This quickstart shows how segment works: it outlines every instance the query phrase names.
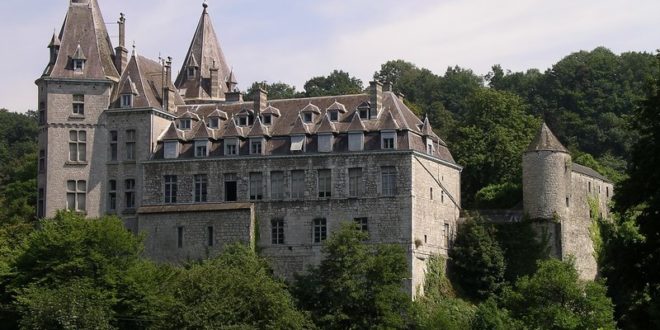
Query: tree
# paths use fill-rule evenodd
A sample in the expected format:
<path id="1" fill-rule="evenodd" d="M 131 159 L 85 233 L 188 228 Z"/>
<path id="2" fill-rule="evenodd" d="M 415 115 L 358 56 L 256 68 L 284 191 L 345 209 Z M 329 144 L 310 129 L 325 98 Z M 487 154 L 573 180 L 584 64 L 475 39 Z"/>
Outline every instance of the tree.
<path id="1" fill-rule="evenodd" d="M 302 308 L 310 311 L 316 324 L 323 329 L 356 329 L 379 328 L 402 329 L 407 328 L 411 304 L 410 299 L 402 289 L 402 280 L 408 276 L 406 259 L 402 249 L 398 246 L 388 245 L 381 245 L 374 247 L 365 244 L 367 234 L 358 230 L 354 224 L 342 224 L 341 228 L 326 241 L 322 250 L 325 256 L 319 266 L 311 267 L 306 274 L 297 277 L 294 288 L 294 292 Z"/>
<path id="2" fill-rule="evenodd" d="M 329 76 L 321 76 L 315 77 L 309 80 L 304 84 L 305 94 L 306 97 L 330 96 L 336 95 L 355 94 L 362 93 L 364 88 L 361 80 L 351 76 L 346 72 L 339 70 L 334 70 Z"/>
<path id="3" fill-rule="evenodd" d="M 252 100 L 259 87 L 267 91 L 269 100 L 282 99 L 287 99 L 299 97 L 302 97 L 302 93 L 297 92 L 295 87 L 282 82 L 278 82 L 270 84 L 267 81 L 255 82 L 248 89 L 246 93 L 246 100 Z"/>
<path id="4" fill-rule="evenodd" d="M 579 280 L 577 271 L 571 262 L 565 262 L 555 259 L 550 259 L 539 262 L 538 271 L 530 277 L 524 277 L 518 280 L 513 288 L 505 291 L 501 298 L 502 302 L 500 307 L 508 311 L 512 317 L 523 322 L 526 327 L 532 329 L 615 329 L 612 301 L 606 296 L 606 287 L 598 282 L 584 282 Z"/>
<path id="5" fill-rule="evenodd" d="M 656 77 L 649 82 L 648 96 L 635 111 L 633 124 L 639 135 L 639 140 L 633 145 L 630 162 L 627 173 L 628 177 L 617 188 L 615 199 L 615 210 L 621 215 L 609 230 L 610 235 L 606 236 L 603 272 L 608 282 L 611 293 L 617 305 L 617 312 L 621 321 L 620 325 L 629 328 L 660 328 L 660 281 L 657 275 L 660 271 L 660 188 L 657 184 L 660 180 L 658 168 L 660 164 L 660 92 L 660 54 L 658 54 L 656 64 L 657 68 Z"/>
<path id="6" fill-rule="evenodd" d="M 487 227 L 480 218 L 472 218 L 460 227 L 455 239 L 453 247 L 450 251 L 450 275 L 460 287 L 466 296 L 472 299 L 481 300 L 498 293 L 504 283 L 505 265 L 504 254 L 497 242 L 492 227 Z"/>
<path id="7" fill-rule="evenodd" d="M 462 187 L 463 199 L 467 205 L 471 204 L 477 191 L 486 186 L 493 184 L 501 184 L 509 182 L 516 184 L 522 182 L 522 161 L 521 156 L 525 149 L 532 139 L 540 124 L 539 120 L 527 114 L 524 102 L 514 94 L 483 88 L 471 95 L 467 102 L 470 110 L 465 116 L 461 126 L 456 130 L 455 141 L 452 146 L 453 153 L 458 163 L 465 167 L 462 176 Z"/>
<path id="8" fill-rule="evenodd" d="M 283 283 L 274 279 L 264 260 L 259 257 L 250 248 L 240 245 L 232 245 L 216 258 L 192 265 L 189 269 L 180 272 L 172 288 L 173 292 L 172 300 L 166 308 L 166 317 L 155 327 L 165 329 L 209 329 L 230 328 L 271 329 L 302 329 L 310 326 L 307 317 L 295 308 L 294 302 Z"/>

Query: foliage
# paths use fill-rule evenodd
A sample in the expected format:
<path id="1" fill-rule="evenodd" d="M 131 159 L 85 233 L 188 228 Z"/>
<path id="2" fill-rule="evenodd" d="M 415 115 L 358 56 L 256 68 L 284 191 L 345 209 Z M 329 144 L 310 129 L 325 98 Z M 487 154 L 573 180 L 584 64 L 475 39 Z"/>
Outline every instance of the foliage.
<path id="1" fill-rule="evenodd" d="M 268 92 L 268 100 L 283 99 L 287 99 L 299 97 L 302 97 L 302 93 L 298 92 L 295 87 L 282 82 L 278 82 L 269 84 L 266 80 L 261 82 L 255 82 L 247 89 L 245 99 L 248 100 L 253 100 L 256 92 L 261 88 Z"/>
<path id="2" fill-rule="evenodd" d="M 363 92 L 363 86 L 362 81 L 349 75 L 349 73 L 339 70 L 334 70 L 329 76 L 320 76 L 312 78 L 304 84 L 305 97 L 332 96 L 335 95 L 358 94 Z"/>
<path id="3" fill-rule="evenodd" d="M 471 325 L 471 329 L 476 330 L 506 330 L 525 329 L 521 321 L 512 318 L 508 310 L 498 307 L 495 298 L 490 298 L 478 305 L 476 312 Z"/>
<path id="4" fill-rule="evenodd" d="M 494 228 L 484 224 L 480 218 L 471 218 L 459 227 L 450 256 L 450 276 L 454 283 L 458 284 L 466 296 L 472 299 L 483 299 L 498 293 L 504 283 L 505 265 L 504 255 L 495 238 Z"/>
<path id="5" fill-rule="evenodd" d="M 479 190 L 475 196 L 475 208 L 480 209 L 507 209 L 512 208 L 522 201 L 522 186 L 519 184 L 515 184 L 510 182 L 506 182 L 501 184 L 491 184 Z"/>
<path id="6" fill-rule="evenodd" d="M 469 329 L 475 313 L 475 307 L 467 301 L 457 298 L 444 298 L 442 299 L 432 300 L 420 299 L 414 303 L 416 315 L 416 329 L 429 330 L 441 329 L 452 330 L 456 330 Z"/>
<path id="7" fill-rule="evenodd" d="M 229 327 L 264 329 L 302 329 L 310 326 L 306 316 L 295 308 L 293 300 L 282 282 L 275 280 L 265 262 L 250 249 L 241 245 L 227 246 L 223 253 L 216 258 L 192 265 L 188 270 L 181 271 L 173 286 L 173 300 L 166 308 L 166 318 L 156 327 L 166 329 L 177 329 L 188 328 L 207 329 Z"/>
<path id="8" fill-rule="evenodd" d="M 628 328 L 660 328 L 660 281 L 657 275 L 660 271 L 660 188 L 656 182 L 660 182 L 660 173 L 657 169 L 660 164 L 660 92 L 660 54 L 657 54 L 655 76 L 649 84 L 647 97 L 634 112 L 634 127 L 639 135 L 639 139 L 632 148 L 631 157 L 628 169 L 628 178 L 619 185 L 615 196 L 616 208 L 621 217 L 610 232 L 612 236 L 605 241 L 605 264 L 602 271 L 607 278 L 611 293 L 617 305 L 617 313 L 620 318 L 620 326 Z"/>
<path id="9" fill-rule="evenodd" d="M 84 280 L 74 280 L 70 282 L 52 287 L 31 286 L 20 291 L 16 299 L 23 317 L 20 322 L 21 329 L 113 329 L 111 322 L 113 315 L 112 305 L 114 300 L 108 292 L 97 288 L 92 282 Z"/>
<path id="10" fill-rule="evenodd" d="M 494 225 L 496 229 L 495 233 L 498 243 L 503 250 L 506 264 L 504 276 L 507 282 L 513 283 L 519 278 L 525 276 L 530 276 L 536 272 L 538 261 L 543 260 L 549 257 L 549 249 L 548 238 L 536 232 L 533 227 L 533 223 L 529 221 L 525 221 L 517 223 L 503 223 Z"/>
<path id="11" fill-rule="evenodd" d="M 295 283 L 294 292 L 302 308 L 310 311 L 316 324 L 323 329 L 351 329 L 384 328 L 400 329 L 407 328 L 411 309 L 410 297 L 401 289 L 402 280 L 407 277 L 407 264 L 403 250 L 397 246 L 385 245 L 371 246 L 364 244 L 368 234 L 360 231 L 354 224 L 346 223 L 325 242 L 322 250 L 325 256 L 318 267 L 310 267 L 306 275 L 298 276 Z"/>
<path id="12" fill-rule="evenodd" d="M 473 94 L 468 100 L 469 113 L 465 117 L 461 127 L 456 130 L 456 141 L 453 145 L 453 151 L 457 162 L 465 167 L 462 176 L 462 190 L 464 202 L 469 205 L 472 201 L 476 192 L 482 188 L 491 184 L 502 184 L 508 182 L 517 183 L 522 181 L 522 160 L 521 155 L 532 139 L 540 124 L 538 120 L 525 113 L 525 105 L 519 97 L 511 93 L 492 90 L 482 89 Z"/>
<path id="13" fill-rule="evenodd" d="M 579 280 L 577 272 L 571 262 L 565 262 L 554 259 L 539 262 L 538 271 L 530 277 L 524 277 L 518 280 L 512 289 L 505 290 L 502 296 L 501 307 L 509 311 L 512 317 L 523 322 L 528 329 L 615 329 L 615 323 L 613 317 L 613 303 L 606 295 L 606 287 L 600 282 L 583 282 Z"/>

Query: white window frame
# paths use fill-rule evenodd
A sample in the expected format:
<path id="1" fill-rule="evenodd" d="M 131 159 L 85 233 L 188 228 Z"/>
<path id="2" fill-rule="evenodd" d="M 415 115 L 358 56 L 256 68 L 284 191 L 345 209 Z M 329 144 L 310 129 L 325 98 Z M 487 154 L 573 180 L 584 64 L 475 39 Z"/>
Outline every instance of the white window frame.
<path id="1" fill-rule="evenodd" d="M 290 137 L 291 139 L 291 144 L 290 151 L 293 152 L 305 152 L 306 148 L 306 136 L 304 135 L 294 135 Z"/>
<path id="2" fill-rule="evenodd" d="M 224 140 L 224 154 L 227 156 L 234 156 L 239 154 L 239 140 L 236 138 L 230 138 Z M 233 145 L 233 148 L 229 147 Z"/>
<path id="3" fill-rule="evenodd" d="M 332 152 L 333 150 L 334 139 L 334 135 L 332 134 L 319 134 L 318 137 L 318 151 L 323 153 Z"/>
<path id="4" fill-rule="evenodd" d="M 364 133 L 362 132 L 350 132 L 348 133 L 349 143 L 349 151 L 363 151 L 364 149 Z"/>

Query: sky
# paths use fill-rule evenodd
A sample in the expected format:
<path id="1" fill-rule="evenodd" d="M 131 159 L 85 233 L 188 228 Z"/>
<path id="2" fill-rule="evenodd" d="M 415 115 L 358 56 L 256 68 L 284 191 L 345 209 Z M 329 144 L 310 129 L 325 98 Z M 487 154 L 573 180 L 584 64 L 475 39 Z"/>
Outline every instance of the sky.
<path id="1" fill-rule="evenodd" d="M 306 81 L 315 76 L 327 75 L 335 69 L 347 71 L 367 84 L 387 60 L 403 59 L 442 75 L 448 66 L 459 66 L 471 69 L 479 75 L 486 75 L 494 63 L 513 71 L 522 71 L 532 68 L 545 70 L 570 53 L 604 46 L 616 53 L 631 51 L 655 52 L 660 46 L 660 0 L 650 0 L 340 0 L 208 0 L 210 13 L 224 52 L 238 79 L 240 89 L 245 90 L 255 81 L 283 82 L 296 86 L 300 91 Z M 0 38 L 2 44 L 0 54 L 0 107 L 20 112 L 36 108 L 37 89 L 33 82 L 40 76 L 48 61 L 47 45 L 55 28 L 59 32 L 70 0 L 1 0 Z M 127 17 L 127 44 L 135 43 L 138 54 L 152 58 L 172 56 L 177 71 L 181 65 L 202 11 L 202 0 L 98 0 L 114 46 L 117 46 L 117 19 L 122 11 Z"/>

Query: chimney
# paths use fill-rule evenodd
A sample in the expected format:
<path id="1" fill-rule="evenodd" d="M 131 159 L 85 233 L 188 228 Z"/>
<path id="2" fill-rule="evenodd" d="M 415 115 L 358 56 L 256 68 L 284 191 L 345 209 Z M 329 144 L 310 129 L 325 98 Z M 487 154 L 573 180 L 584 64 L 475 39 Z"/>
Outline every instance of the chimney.
<path id="1" fill-rule="evenodd" d="M 267 91 L 265 91 L 263 87 L 260 86 L 254 96 L 254 100 L 253 107 L 254 105 L 255 118 L 259 116 L 260 116 L 261 111 L 267 107 Z"/>
<path id="2" fill-rule="evenodd" d="M 217 68 L 215 60 L 213 60 L 213 64 L 211 68 L 210 69 L 210 97 L 213 99 L 218 99 L 220 96 L 220 88 L 219 73 L 219 69 Z"/>
<path id="3" fill-rule="evenodd" d="M 392 92 L 393 90 L 393 86 L 391 82 L 385 82 L 383 85 L 383 91 L 386 92 Z"/>
<path id="4" fill-rule="evenodd" d="M 382 107 L 382 100 L 383 84 L 378 81 L 371 81 L 370 84 L 370 101 L 371 105 L 369 118 L 377 118 L 379 112 Z"/>
<path id="5" fill-rule="evenodd" d="M 236 90 L 234 91 L 229 91 L 225 93 L 225 101 L 228 102 L 243 102 L 243 95 L 240 91 Z"/>
<path id="6" fill-rule="evenodd" d="M 115 54 L 115 64 L 116 68 L 120 75 L 122 74 L 126 67 L 128 62 L 128 50 L 125 46 L 125 16 L 122 12 L 118 21 L 119 31 L 119 45 L 115 49 L 116 53 Z"/>
<path id="7" fill-rule="evenodd" d="M 170 89 L 171 79 L 171 72 L 172 58 L 168 57 L 164 67 L 165 69 L 165 78 L 163 86 L 163 110 L 167 112 L 174 112 L 175 107 L 174 100 L 174 93 L 172 89 Z"/>

